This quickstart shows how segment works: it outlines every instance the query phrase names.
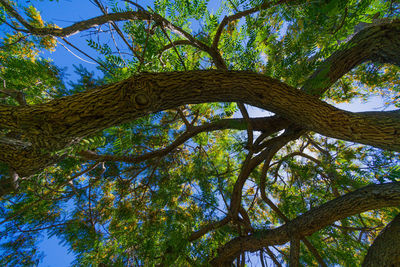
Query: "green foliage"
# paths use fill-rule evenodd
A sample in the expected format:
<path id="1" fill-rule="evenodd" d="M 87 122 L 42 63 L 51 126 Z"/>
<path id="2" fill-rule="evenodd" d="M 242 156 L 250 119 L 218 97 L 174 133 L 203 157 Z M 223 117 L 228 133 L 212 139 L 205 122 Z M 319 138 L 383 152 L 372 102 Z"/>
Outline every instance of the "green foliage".
<path id="1" fill-rule="evenodd" d="M 62 84 L 60 82 L 60 72 L 57 67 L 56 67 L 46 60 L 37 60 L 33 62 L 30 60 L 16 57 L 8 56 L 3 58 L 0 65 L 0 76 L 4 89 L 9 89 L 19 91 L 25 95 L 25 99 L 28 104 L 35 104 L 42 103 L 51 99 L 55 96 L 57 89 L 62 88 Z M 16 104 L 15 100 L 6 97 L 1 103 Z"/>
<path id="2" fill-rule="evenodd" d="M 111 127 L 87 137 L 54 155 L 63 157 L 57 164 L 22 182 L 19 189 L 21 194 L 1 198 L 0 213 L 4 223 L 0 229 L 0 266 L 34 266 L 43 257 L 37 249 L 38 240 L 46 234 L 60 238 L 76 257 L 74 266 L 154 266 L 162 263 L 167 266 L 206 265 L 221 245 L 242 234 L 243 225 L 229 223 L 191 242 L 190 235 L 210 222 L 224 218 L 228 212 L 234 186 L 248 152 L 246 127 L 233 120 L 230 129 L 201 132 L 163 154 L 157 154 L 182 136 L 200 126 L 239 116 L 236 103 L 208 103 L 189 105 L 148 115 L 129 123 Z M 300 1 L 274 6 L 229 23 L 221 34 L 218 49 L 230 70 L 246 70 L 261 73 L 300 88 L 316 68 L 343 45 L 359 22 L 369 23 L 378 10 L 386 18 L 394 18 L 397 12 L 386 12 L 393 1 Z M 103 75 L 86 70 L 83 66 L 76 66 L 77 81 L 64 85 L 62 73 L 52 62 L 38 57 L 42 49 L 55 49 L 55 41 L 48 37 L 23 36 L 20 32 L 6 32 L 0 54 L 0 77 L 6 88 L 24 93 L 27 104 L 40 104 L 52 99 L 72 95 L 124 79 L 141 72 L 165 72 L 215 68 L 215 63 L 207 53 L 192 45 L 170 45 L 184 38 L 152 21 L 133 21 L 119 22 L 125 41 L 113 31 L 117 47 L 106 38 L 88 39 L 86 44 L 98 53 L 99 70 Z M 272 159 L 266 178 L 266 193 L 289 219 L 293 219 L 314 207 L 371 183 L 380 183 L 400 180 L 399 154 L 323 137 L 312 133 L 283 147 Z M 360 264 L 369 245 L 383 227 L 398 213 L 399 209 L 392 208 L 369 212 L 344 219 L 313 234 L 309 239 L 329 265 L 355 266 Z M 161 15 L 205 44 L 211 45 L 223 17 L 260 5 L 265 1 L 224 0 L 216 11 L 209 8 L 213 1 L 157 0 L 149 11 Z M 324 97 L 336 102 L 347 102 L 355 98 L 383 94 L 389 104 L 398 106 L 400 97 L 398 67 L 368 63 L 357 67 L 338 81 Z M 260 164 L 250 175 L 243 189 L 242 206 L 247 212 L 256 236 L 285 222 L 260 198 L 262 168 Z M 25 12 L 29 22 L 40 28 L 52 26 L 43 22 L 38 11 L 33 6 L 26 6 Z M 301 265 L 317 266 L 315 258 L 302 244 L 301 251 Z M 113 12 L 136 10 L 135 6 L 117 1 L 108 1 Z M 107 160 L 86 160 L 81 155 L 82 150 L 109 156 Z M 279 260 L 287 260 L 289 246 L 281 245 L 274 252 Z M 20 105 L 15 98 L 4 96 L 0 104 Z M 322 84 L 329 73 L 328 68 L 320 74 Z M 8 172 L 8 167 L 0 164 L 0 174 Z M 140 155 L 154 155 L 143 160 L 137 160 Z M 1 20 L 5 21 L 5 11 L 0 9 Z M 7 136 L 8 130 L 0 129 L 1 136 Z M 118 48 L 128 43 L 124 50 Z"/>

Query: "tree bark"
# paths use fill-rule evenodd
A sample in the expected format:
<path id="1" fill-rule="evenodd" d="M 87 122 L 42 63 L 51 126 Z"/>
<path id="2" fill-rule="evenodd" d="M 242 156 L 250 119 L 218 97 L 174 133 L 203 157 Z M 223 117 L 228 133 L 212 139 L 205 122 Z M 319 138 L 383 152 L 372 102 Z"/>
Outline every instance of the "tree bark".
<path id="1" fill-rule="evenodd" d="M 244 251 L 249 251 L 253 252 L 265 247 L 273 245 L 281 245 L 287 243 L 295 236 L 308 236 L 334 222 L 341 219 L 369 210 L 377 209 L 385 207 L 396 206 L 400 204 L 400 182 L 391 183 L 376 185 L 370 185 L 330 201 L 303 214 L 291 221 L 277 228 L 273 229 L 260 230 L 251 235 L 247 236 L 234 238 L 218 250 L 218 255 L 210 262 L 214 266 L 223 266 L 232 261 Z"/>
<path id="2" fill-rule="evenodd" d="M 179 106 L 184 104 L 217 101 L 234 101 L 247 103 L 276 113 L 280 116 L 308 130 L 312 130 L 324 135 L 392 150 L 400 151 L 399 126 L 400 117 L 399 111 L 374 113 L 352 113 L 339 110 L 276 80 L 255 73 L 212 71 L 193 71 L 182 73 L 141 74 L 121 82 L 101 87 L 87 92 L 56 100 L 40 105 L 20 107 L 0 106 L 0 128 L 6 129 L 19 139 L 0 137 L 0 161 L 5 163 L 20 176 L 29 176 L 57 161 L 61 157 L 54 152 L 78 142 L 81 138 L 108 127 L 133 120 L 149 113 Z M 366 61 L 380 62 L 400 65 L 399 51 L 400 47 L 400 21 L 389 21 L 384 23 L 363 29 L 324 62 L 307 81 L 301 89 L 308 94 L 319 96 L 324 92 L 338 79 L 354 67 Z M 27 22 L 5 1 L 1 0 L 10 13 L 34 35 L 43 35 L 64 36 L 78 32 L 111 20 L 147 19 L 148 13 L 140 11 L 134 12 L 110 14 L 79 22 L 63 29 L 43 28 L 35 28 Z M 172 31 L 177 31 L 190 42 L 197 44 L 191 35 L 160 17 L 152 17 L 169 27 Z"/>
<path id="3" fill-rule="evenodd" d="M 51 162 L 49 154 L 63 148 L 86 136 L 111 126 L 134 120 L 147 114 L 177 107 L 182 105 L 209 102 L 224 102 L 229 101 L 242 102 L 274 112 L 302 127 L 330 137 L 366 144 L 386 149 L 400 151 L 400 111 L 365 113 L 353 113 L 338 109 L 314 97 L 274 79 L 256 73 L 246 72 L 209 70 L 165 73 L 145 73 L 114 84 L 108 85 L 71 96 L 56 99 L 44 104 L 29 106 L 0 106 L 0 126 L 18 134 L 25 145 L 11 147 L 9 142 L 0 142 L 0 161 L 5 162 L 21 176 L 31 175 Z"/>
<path id="4" fill-rule="evenodd" d="M 362 266 L 364 267 L 385 266 L 400 266 L 400 214 L 399 214 L 381 231 L 369 249 Z"/>
<path id="5" fill-rule="evenodd" d="M 290 252 L 289 267 L 299 267 L 300 251 L 300 239 L 294 237 L 290 242 Z"/>

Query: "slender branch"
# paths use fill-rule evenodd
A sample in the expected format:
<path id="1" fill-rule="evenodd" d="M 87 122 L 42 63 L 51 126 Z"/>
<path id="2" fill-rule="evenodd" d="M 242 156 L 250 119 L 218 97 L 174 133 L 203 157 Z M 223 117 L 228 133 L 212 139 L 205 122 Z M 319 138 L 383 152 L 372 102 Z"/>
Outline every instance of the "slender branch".
<path id="1" fill-rule="evenodd" d="M 2 46 L 0 46 L 0 50 L 1 48 L 2 50 L 6 48 L 10 47 L 24 40 L 29 36 L 25 35 L 20 37 L 19 37 L 14 41 L 10 43 L 4 43 L 4 41 Z"/>
<path id="2" fill-rule="evenodd" d="M 17 90 L 7 89 L 0 89 L 0 93 L 4 94 L 11 97 L 17 101 L 19 105 L 23 106 L 26 105 L 27 105 L 25 98 L 25 96 L 23 92 Z M 6 82 L 3 79 L 4 83 Z M 5 86 L 2 87 L 5 88 Z"/>
<path id="3" fill-rule="evenodd" d="M 382 227 L 382 225 L 379 225 L 375 227 L 353 227 L 340 225 L 332 224 L 333 227 L 340 229 L 352 231 L 356 231 L 367 232 L 375 230 L 380 227 Z"/>
<path id="4" fill-rule="evenodd" d="M 140 5 L 132 1 L 128 0 L 124 0 L 124 1 L 133 5 L 139 10 L 140 10 L 144 11 L 145 9 Z"/>
<path id="5" fill-rule="evenodd" d="M 205 226 L 204 226 L 195 232 L 192 233 L 189 238 L 189 241 L 192 242 L 198 239 L 207 233 L 213 230 L 221 227 L 225 225 L 230 221 L 230 217 L 227 216 L 222 219 L 222 220 L 215 222 L 210 223 Z"/>
<path id="6" fill-rule="evenodd" d="M 283 225 L 274 229 L 267 229 L 248 236 L 234 238 L 218 250 L 218 256 L 211 261 L 211 264 L 222 266 L 227 262 L 231 262 L 244 251 L 256 251 L 267 246 L 285 244 L 295 235 L 307 236 L 331 224 L 335 221 L 366 211 L 379 208 L 396 206 L 400 204 L 400 182 L 381 184 L 367 186 L 330 201 L 303 214 Z"/>
<path id="7" fill-rule="evenodd" d="M 213 40 L 212 49 L 217 49 L 220 38 L 222 34 L 223 29 L 225 28 L 227 24 L 231 22 L 260 11 L 263 10 L 270 8 L 274 6 L 280 5 L 287 2 L 294 1 L 292 0 L 281 0 L 275 3 L 271 2 L 273 1 L 266 2 L 256 7 L 234 14 L 235 15 L 225 16 L 224 18 L 219 25 Z"/>
<path id="8" fill-rule="evenodd" d="M 290 141 L 299 137 L 303 132 L 296 129 L 289 128 L 281 135 L 270 140 L 269 141 L 269 146 L 259 154 L 253 158 L 247 157 L 243 164 L 241 171 L 235 184 L 232 193 L 232 197 L 231 201 L 230 210 L 234 218 L 237 213 L 238 213 L 241 201 L 243 187 L 247 179 L 253 170 L 263 161 L 270 161 L 275 154 L 280 149 Z M 250 157 L 253 153 L 249 153 Z"/>
<path id="9" fill-rule="evenodd" d="M 143 60 L 133 47 L 128 41 L 125 37 L 121 30 L 119 28 L 115 21 L 110 21 L 111 24 L 117 33 L 121 38 L 123 41 L 134 55 L 140 62 L 142 65 Z M 100 9 L 104 15 L 107 15 L 108 13 L 107 11 L 101 3 L 97 0 L 93 0 L 95 3 Z"/>
<path id="10" fill-rule="evenodd" d="M 171 45 L 172 45 L 174 50 L 178 57 L 185 71 L 186 69 L 187 71 L 184 61 L 181 56 L 177 49 L 168 35 L 168 34 L 162 26 L 161 25 L 161 29 L 164 34 L 168 40 Z"/>
<path id="11" fill-rule="evenodd" d="M 282 266 L 278 260 L 277 259 L 273 252 L 267 247 L 266 246 L 265 250 L 270 258 L 271 258 L 274 263 L 277 267 L 282 267 Z M 260 256 L 261 258 L 262 253 Z"/>
<path id="12" fill-rule="evenodd" d="M 246 128 L 246 121 L 243 119 L 225 119 L 215 122 L 206 124 L 199 126 L 192 126 L 186 131 L 177 138 L 169 145 L 162 149 L 154 151 L 138 156 L 126 156 L 104 155 L 99 155 L 93 152 L 89 151 L 84 151 L 80 152 L 81 156 L 88 160 L 107 161 L 116 161 L 130 163 L 138 163 L 152 158 L 165 156 L 166 155 L 196 135 L 202 132 L 206 132 L 218 130 L 231 129 L 235 129 L 242 130 Z M 254 128 L 254 129 L 259 130 L 274 128 L 278 131 L 282 129 L 286 125 L 281 125 L 275 124 L 276 118 L 272 117 L 267 117 L 263 118 L 255 118 L 250 121 Z"/>
<path id="13" fill-rule="evenodd" d="M 177 40 L 172 42 L 171 42 L 167 45 L 166 45 L 159 50 L 159 52 L 160 54 L 168 50 L 177 46 L 189 45 L 194 47 L 196 48 L 200 48 L 188 40 Z"/>
<path id="14" fill-rule="evenodd" d="M 29 31 L 33 29 L 33 26 L 32 26 L 14 9 L 8 0 L 0 0 L 0 5 L 1 3 L 6 10 L 8 12 L 15 18 Z"/>
<path id="15" fill-rule="evenodd" d="M 335 34 L 344 26 L 346 18 L 347 18 L 348 12 L 348 8 L 349 7 L 345 6 L 345 12 L 342 18 L 340 25 L 337 27 L 336 28 L 332 33 L 333 36 Z"/>
<path id="16" fill-rule="evenodd" d="M 301 156 L 310 160 L 314 162 L 319 165 L 321 165 L 321 161 L 305 153 L 301 152 L 294 152 L 287 155 L 282 158 L 281 159 L 277 164 L 277 166 L 275 170 L 275 175 L 274 173 L 275 181 L 278 174 L 280 167 L 283 163 L 285 161 L 289 158 L 296 156 Z M 265 178 L 265 173 L 264 176 Z"/>
<path id="17" fill-rule="evenodd" d="M 62 223 L 49 225 L 50 226 L 38 227 L 33 229 L 29 229 L 25 230 L 21 229 L 16 223 L 15 225 L 18 229 L 20 232 L 27 233 L 41 231 L 60 226 L 66 225 L 72 223 L 72 221 L 76 220 L 77 219 L 73 219 L 73 220 Z"/>
<path id="18" fill-rule="evenodd" d="M 265 183 L 261 182 L 262 186 L 261 187 L 261 197 L 266 204 L 287 224 L 290 220 L 271 200 L 267 197 L 265 189 Z M 317 260 L 320 266 L 324 267 L 328 266 L 326 264 L 320 255 L 318 251 L 307 238 L 304 237 L 300 239 L 302 240 L 302 241 Z M 265 162 L 263 167 L 263 173 L 261 178 L 262 180 L 260 181 L 265 181 L 264 172 L 265 172 L 269 169 L 264 170 L 264 166 L 268 166 L 269 163 Z"/>
<path id="19" fill-rule="evenodd" d="M 125 67 L 128 65 L 125 60 L 124 57 L 123 57 L 118 45 L 114 36 L 113 32 L 112 28 L 111 30 L 112 25 L 111 23 L 107 24 L 109 25 L 110 34 L 113 41 L 115 47 L 120 58 L 123 62 Z"/>
<path id="20" fill-rule="evenodd" d="M 11 220 L 25 212 L 27 209 L 31 208 L 40 202 L 48 196 L 53 194 L 53 191 L 49 191 L 49 192 L 43 195 L 42 197 L 35 201 L 28 204 L 20 209 L 10 216 L 6 218 L 0 222 L 0 226 L 6 222 Z M 68 184 L 76 178 L 94 169 L 100 164 L 99 162 L 95 162 L 95 163 L 89 166 L 89 167 L 82 171 L 70 177 L 66 180 L 60 184 L 56 186 L 54 190 L 57 190 L 64 186 Z"/>

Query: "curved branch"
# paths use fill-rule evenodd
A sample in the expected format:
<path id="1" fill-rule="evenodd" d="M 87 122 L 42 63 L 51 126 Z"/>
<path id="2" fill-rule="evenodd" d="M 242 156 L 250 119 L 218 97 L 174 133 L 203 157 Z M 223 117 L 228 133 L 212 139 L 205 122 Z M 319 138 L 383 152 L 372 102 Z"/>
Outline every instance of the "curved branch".
<path id="1" fill-rule="evenodd" d="M 374 26 L 367 27 L 355 34 L 347 43 L 343 44 L 340 48 L 321 64 L 319 68 L 313 73 L 301 89 L 312 95 L 320 96 L 341 77 L 355 67 L 365 62 L 370 61 L 380 63 L 386 63 L 393 64 L 400 66 L 400 43 L 398 37 L 400 33 L 400 20 L 396 20 L 391 22 L 379 24 Z"/>
<path id="2" fill-rule="evenodd" d="M 246 119 L 223 119 L 218 121 L 198 126 L 193 126 L 178 137 L 169 145 L 164 148 L 137 156 L 126 156 L 104 155 L 99 155 L 90 151 L 84 151 L 80 152 L 80 155 L 89 160 L 106 161 L 116 161 L 130 163 L 138 163 L 152 158 L 165 156 L 166 155 L 199 133 L 220 130 L 231 129 L 242 130 L 246 129 L 248 123 Z M 254 118 L 249 120 L 255 131 L 272 131 L 276 132 L 282 130 L 288 125 L 288 121 L 281 120 L 276 117 L 266 117 L 262 118 Z"/>
<path id="3" fill-rule="evenodd" d="M 267 141 L 268 143 L 267 147 L 260 153 L 256 156 L 252 158 L 246 158 L 232 192 L 230 207 L 230 211 L 234 218 L 235 218 L 238 213 L 241 204 L 242 192 L 243 187 L 247 179 L 253 170 L 263 161 L 270 161 L 275 154 L 279 150 L 290 141 L 298 138 L 303 132 L 303 131 L 296 129 L 288 128 L 284 133 L 278 136 Z"/>
<path id="4" fill-rule="evenodd" d="M 210 223 L 200 229 L 199 230 L 192 233 L 189 238 L 189 241 L 192 242 L 196 240 L 204 235 L 209 232 L 213 230 L 221 227 L 225 225 L 230 221 L 230 217 L 228 215 L 226 218 L 225 216 L 222 220 Z"/>
<path id="5" fill-rule="evenodd" d="M 367 144 L 387 149 L 400 150 L 400 111 L 369 113 L 353 113 L 337 109 L 301 91 L 270 78 L 256 73 L 219 71 L 208 70 L 166 73 L 145 73 L 120 82 L 101 87 L 79 94 L 51 101 L 45 104 L 22 107 L 12 107 L 0 105 L 0 126 L 23 134 L 41 153 L 32 153 L 22 152 L 27 161 L 10 160 L 6 153 L 0 153 L 0 161 L 6 162 L 22 177 L 46 166 L 35 161 L 43 163 L 46 156 L 43 151 L 51 152 L 65 147 L 85 136 L 111 126 L 130 121 L 148 114 L 186 104 L 222 101 L 242 102 L 274 112 L 308 130 L 312 130 L 326 136 Z M 338 77 L 359 63 L 371 59 L 377 59 L 400 62 L 400 21 L 369 27 L 357 33 L 348 46 L 335 53 L 322 68 L 311 79 L 315 82 L 309 82 L 303 87 L 307 93 L 324 91 Z M 321 77 L 324 82 L 318 82 Z M 30 171 L 24 171 L 29 166 Z"/>
<path id="6" fill-rule="evenodd" d="M 273 164 L 277 164 L 277 166 L 274 173 L 275 180 L 277 179 L 278 173 L 281 166 L 287 159 L 296 156 L 300 156 L 308 159 L 312 161 L 318 165 L 321 165 L 321 161 L 303 152 L 297 151 L 298 152 L 293 152 L 283 157 L 276 163 Z"/>
<path id="7" fill-rule="evenodd" d="M 184 30 L 180 27 L 173 24 L 158 14 L 154 14 L 144 10 L 130 11 L 112 13 L 106 14 L 89 19 L 80 21 L 64 28 L 54 28 L 56 27 L 41 28 L 35 27 L 28 23 L 8 2 L 8 0 L 0 0 L 0 4 L 4 6 L 6 10 L 24 26 L 25 26 L 30 33 L 39 36 L 51 35 L 57 37 L 66 37 L 91 28 L 100 25 L 110 22 L 114 23 L 119 21 L 138 20 L 153 21 L 162 26 L 183 37 L 191 42 L 201 48 L 207 47 L 205 44 L 195 38 L 189 33 Z"/>
<path id="8" fill-rule="evenodd" d="M 292 236 L 308 236 L 319 230 L 336 221 L 365 211 L 387 207 L 396 206 L 400 204 L 400 182 L 376 185 L 370 185 L 330 201 L 303 214 L 291 221 L 275 229 L 271 229 L 261 230 L 251 235 L 247 236 L 234 238 L 218 250 L 218 255 L 210 262 L 216 266 L 222 266 L 227 263 L 232 261 L 244 251 L 257 251 L 266 246 L 284 244 L 291 240 Z"/>
<path id="9" fill-rule="evenodd" d="M 369 249 L 367 254 L 362 265 L 363 267 L 384 266 L 400 266 L 400 213 L 381 231 Z"/>
<path id="10" fill-rule="evenodd" d="M 144 73 L 130 78 L 121 82 L 103 86 L 86 92 L 54 100 L 44 104 L 18 107 L 0 105 L 0 126 L 17 132 L 24 133 L 25 138 L 32 143 L 35 149 L 55 151 L 69 145 L 79 139 L 111 126 L 134 120 L 147 114 L 163 110 L 175 108 L 182 105 L 209 102 L 224 102 L 229 101 L 242 102 L 274 112 L 304 128 L 335 138 L 357 142 L 387 149 L 400 150 L 400 111 L 368 113 L 354 113 L 338 109 L 312 96 L 278 81 L 256 73 L 245 72 L 208 70 L 165 73 Z M 23 177 L 19 170 L 26 168 L 27 164 L 13 160 L 9 162 L 4 160 L 6 153 L 0 153 L 0 160 L 10 164 Z"/>
<path id="11" fill-rule="evenodd" d="M 263 4 L 253 8 L 239 12 L 235 14 L 229 16 L 225 16 L 224 18 L 219 25 L 213 40 L 212 49 L 217 49 L 220 38 L 222 34 L 223 29 L 231 22 L 260 11 L 263 10 L 288 2 L 292 1 L 294 0 L 281 0 L 275 3 L 269 1 L 264 3 Z"/>
<path id="12" fill-rule="evenodd" d="M 188 45 L 196 47 L 194 48 L 199 48 L 198 46 L 194 45 L 191 41 L 187 40 L 178 40 L 171 42 L 167 45 L 164 46 L 159 52 L 160 54 L 176 46 L 181 46 Z"/>

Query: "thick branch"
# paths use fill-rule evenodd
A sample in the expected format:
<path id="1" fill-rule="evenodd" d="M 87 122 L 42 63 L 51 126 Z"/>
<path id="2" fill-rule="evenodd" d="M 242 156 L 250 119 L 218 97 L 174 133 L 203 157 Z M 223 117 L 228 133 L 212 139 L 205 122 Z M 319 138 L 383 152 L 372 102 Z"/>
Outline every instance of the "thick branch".
<path id="1" fill-rule="evenodd" d="M 400 44 L 398 36 L 400 35 L 400 20 L 389 23 L 385 23 L 363 29 L 353 36 L 351 40 L 344 44 L 326 60 L 319 67 L 304 84 L 302 89 L 308 93 L 316 96 L 320 96 L 338 80 L 345 74 L 355 67 L 365 62 L 370 61 L 380 63 L 385 63 L 394 64 L 400 67 Z"/>
<path id="2" fill-rule="evenodd" d="M 387 149 L 400 151 L 400 118 L 399 111 L 368 113 L 354 113 L 340 110 L 279 81 L 259 74 L 247 72 L 221 71 L 208 70 L 165 73 L 145 73 L 114 84 L 104 86 L 75 95 L 53 100 L 47 103 L 38 105 L 16 107 L 0 105 L 0 127 L 9 129 L 24 134 L 26 141 L 32 142 L 33 148 L 49 152 L 58 150 L 81 138 L 111 126 L 134 120 L 147 114 L 178 107 L 182 105 L 209 102 L 224 102 L 229 101 L 242 102 L 274 112 L 287 119 L 305 128 L 330 137 L 357 142 Z M 26 164 L 8 161 L 5 153 L 0 153 L 0 160 L 10 164 L 18 173 Z M 19 164 L 23 166 L 13 166 Z"/>
<path id="3" fill-rule="evenodd" d="M 217 266 L 223 266 L 226 262 L 231 262 L 244 251 L 256 251 L 266 246 L 284 244 L 291 240 L 292 236 L 308 236 L 332 223 L 336 221 L 365 211 L 387 207 L 396 206 L 400 204 L 400 182 L 383 184 L 367 186 L 328 202 L 305 213 L 299 216 L 295 219 L 277 228 L 273 229 L 261 230 L 249 236 L 235 238 L 219 249 L 217 257 L 211 263 Z"/>
<path id="4" fill-rule="evenodd" d="M 151 112 L 172 108 L 185 104 L 218 101 L 229 101 L 242 102 L 269 110 L 305 128 L 328 136 L 394 150 L 400 150 L 399 131 L 399 112 L 363 113 L 352 113 L 339 110 L 278 81 L 258 74 L 242 72 L 206 71 L 194 71 L 182 73 L 143 74 L 124 81 L 65 98 L 54 100 L 46 104 L 27 107 L 12 107 L 0 105 L 0 126 L 20 133 L 25 136 L 24 140 L 33 143 L 33 151 L 21 151 L 23 155 L 20 160 L 13 161 L 7 150 L 0 154 L 0 161 L 6 162 L 21 176 L 27 176 L 44 167 L 53 162 L 45 159 L 50 152 L 63 148 L 85 136 L 105 128 L 135 119 Z M 316 73 L 304 87 L 306 93 L 322 92 L 341 75 L 359 63 L 372 59 L 390 62 L 400 62 L 398 55 L 400 44 L 400 21 L 366 28 L 355 35 L 348 45 L 329 58 L 327 63 Z M 323 82 L 321 86 L 320 77 Z M 340 71 L 335 70 L 336 66 Z"/>
<path id="5" fill-rule="evenodd" d="M 393 221 L 388 224 L 379 234 L 369 249 L 362 266 L 364 267 L 383 266 L 400 266 L 400 214 L 395 217 Z"/>
<path id="6" fill-rule="evenodd" d="M 292 267 L 297 267 L 299 266 L 300 252 L 300 239 L 296 238 L 293 238 L 290 242 L 290 253 L 289 266 Z"/>

